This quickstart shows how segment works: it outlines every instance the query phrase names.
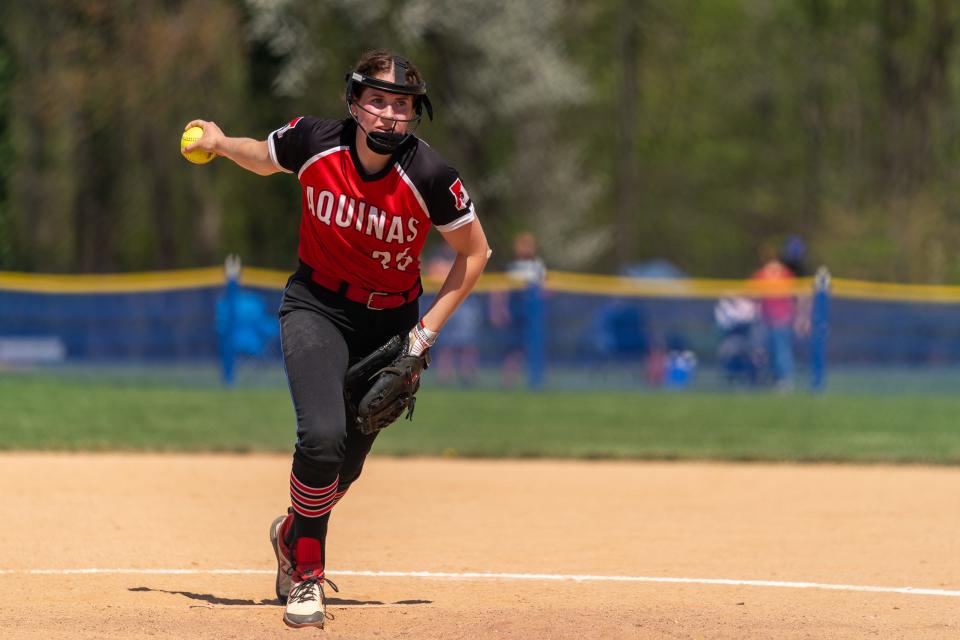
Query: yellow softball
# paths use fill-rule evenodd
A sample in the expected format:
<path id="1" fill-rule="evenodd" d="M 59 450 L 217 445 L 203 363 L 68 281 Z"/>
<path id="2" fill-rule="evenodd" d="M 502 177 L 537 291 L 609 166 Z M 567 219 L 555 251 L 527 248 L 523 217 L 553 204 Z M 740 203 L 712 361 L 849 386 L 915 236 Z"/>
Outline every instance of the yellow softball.
<path id="1" fill-rule="evenodd" d="M 182 135 L 180 147 L 182 155 L 189 161 L 196 164 L 204 164 L 209 162 L 216 157 L 215 153 L 200 149 L 196 149 L 189 152 L 184 152 L 184 148 L 188 145 L 200 139 L 203 134 L 203 128 L 194 126 L 188 129 Z"/>

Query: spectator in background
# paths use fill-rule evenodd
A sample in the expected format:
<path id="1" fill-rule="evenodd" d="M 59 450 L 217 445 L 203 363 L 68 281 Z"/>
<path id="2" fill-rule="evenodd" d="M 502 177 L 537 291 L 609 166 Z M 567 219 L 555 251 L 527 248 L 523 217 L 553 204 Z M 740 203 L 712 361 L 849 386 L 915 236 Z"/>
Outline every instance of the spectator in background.
<path id="1" fill-rule="evenodd" d="M 718 300 L 714 308 L 714 317 L 719 336 L 717 355 L 727 382 L 734 385 L 743 384 L 750 386 L 756 385 L 763 358 L 763 350 L 756 336 L 757 321 L 759 314 L 759 307 L 754 301 L 742 296 L 728 296 Z"/>
<path id="2" fill-rule="evenodd" d="M 215 316 L 216 330 L 220 341 L 221 349 L 231 348 L 237 354 L 250 356 L 262 361 L 267 356 L 279 335 L 279 327 L 272 309 L 269 312 L 262 298 L 255 293 L 240 289 L 234 298 L 233 325 L 229 324 L 228 298 L 222 295 L 217 299 Z"/>
<path id="3" fill-rule="evenodd" d="M 793 272 L 781 261 L 772 245 L 765 244 L 761 247 L 760 256 L 762 265 L 751 277 L 756 292 L 766 333 L 767 352 L 769 365 L 774 385 L 780 392 L 791 392 L 794 387 L 795 364 L 793 350 L 794 324 L 797 316 L 796 287 L 796 278 Z"/>
<path id="4" fill-rule="evenodd" d="M 501 371 L 503 384 L 508 387 L 515 386 L 525 361 L 525 340 L 528 320 L 527 313 L 527 287 L 532 284 L 544 284 L 546 277 L 546 267 L 538 252 L 537 242 L 532 232 L 526 231 L 515 235 L 513 242 L 513 258 L 506 266 L 506 276 L 523 284 L 522 288 L 506 292 L 495 292 L 491 293 L 490 318 L 493 326 L 502 330 L 506 351 Z"/>
<path id="5" fill-rule="evenodd" d="M 437 368 L 438 380 L 444 383 L 454 383 L 464 386 L 470 386 L 475 383 L 478 371 L 478 349 L 474 342 L 479 334 L 483 320 L 483 311 L 481 303 L 474 295 L 466 299 L 448 320 L 443 333 L 439 338 L 433 349 L 434 354 L 433 359 Z M 445 247 L 427 262 L 425 275 L 441 283 L 454 264 L 455 254 Z"/>
<path id="6" fill-rule="evenodd" d="M 538 254 L 538 246 L 534 235 L 529 230 L 518 234 L 514 237 L 513 248 L 513 259 L 507 264 L 506 271 L 508 276 L 528 284 L 533 283 L 543 283 L 546 278 L 546 266 Z"/>

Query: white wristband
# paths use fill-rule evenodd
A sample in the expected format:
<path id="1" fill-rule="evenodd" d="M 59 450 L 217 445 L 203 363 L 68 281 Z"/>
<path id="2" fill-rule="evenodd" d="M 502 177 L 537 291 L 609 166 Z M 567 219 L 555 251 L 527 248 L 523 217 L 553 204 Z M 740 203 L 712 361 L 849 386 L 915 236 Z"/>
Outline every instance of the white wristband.
<path id="1" fill-rule="evenodd" d="M 433 345 L 437 339 L 438 333 L 429 329 L 424 325 L 422 319 L 411 331 L 409 335 L 408 350 L 411 355 L 419 356 Z"/>

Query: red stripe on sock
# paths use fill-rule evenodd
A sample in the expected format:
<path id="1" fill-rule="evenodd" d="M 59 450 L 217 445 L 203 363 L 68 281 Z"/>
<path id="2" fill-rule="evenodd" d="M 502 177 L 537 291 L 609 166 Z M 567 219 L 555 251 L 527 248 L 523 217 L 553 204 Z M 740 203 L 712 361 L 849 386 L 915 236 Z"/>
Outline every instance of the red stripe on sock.
<path id="1" fill-rule="evenodd" d="M 326 487 L 320 488 L 311 487 L 301 481 L 291 472 L 290 478 L 291 484 L 296 486 L 305 493 L 311 495 L 316 495 L 323 494 L 336 489 L 339 482 L 339 474 L 331 484 Z"/>
<path id="2" fill-rule="evenodd" d="M 321 508 L 329 504 L 333 504 L 336 499 L 332 496 L 326 499 L 320 500 L 313 500 L 305 499 L 293 492 L 290 493 L 291 501 L 298 503 L 305 508 L 311 508 L 316 509 Z"/>
<path id="3" fill-rule="evenodd" d="M 291 474 L 291 504 L 295 512 L 304 517 L 313 518 L 317 518 L 329 513 L 332 509 L 347 492 L 347 489 L 334 493 L 327 492 L 327 495 L 321 498 L 314 498 L 305 496 L 294 483 L 295 477 Z"/>
<path id="4" fill-rule="evenodd" d="M 292 506 L 296 513 L 300 514 L 302 516 L 310 518 L 315 518 L 323 516 L 331 510 L 335 503 L 332 503 L 320 509 L 314 510 L 307 509 L 293 502 Z"/>
<path id="5" fill-rule="evenodd" d="M 305 494 L 293 485 L 290 486 L 291 496 L 295 496 L 302 501 L 309 504 L 317 504 L 334 498 L 336 496 L 331 491 L 324 495 L 319 495 Z"/>

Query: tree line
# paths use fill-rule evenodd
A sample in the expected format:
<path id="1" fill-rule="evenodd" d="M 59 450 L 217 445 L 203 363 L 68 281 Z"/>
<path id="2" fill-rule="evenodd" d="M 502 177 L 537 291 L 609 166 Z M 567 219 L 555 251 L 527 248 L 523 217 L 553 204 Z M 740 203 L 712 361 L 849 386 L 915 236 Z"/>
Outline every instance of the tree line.
<path id="1" fill-rule="evenodd" d="M 37 0 L 4 4 L 0 16 L 0 270 L 102 272 L 206 266 L 239 252 L 246 263 L 288 270 L 294 262 L 300 192 L 290 176 L 258 178 L 225 161 L 193 167 L 177 153 L 181 127 L 194 116 L 214 120 L 229 134 L 260 138 L 299 114 L 344 117 L 344 74 L 364 50 L 386 46 L 415 60 L 427 79 L 438 117 L 419 133 L 460 169 L 495 247 L 494 264 L 509 259 L 511 236 L 524 229 L 536 233 L 547 265 L 558 269 L 614 273 L 629 264 L 660 257 L 699 277 L 742 277 L 755 268 L 758 246 L 799 233 L 810 247 L 811 258 L 841 276 L 916 282 L 960 282 L 960 186 L 957 39 L 960 5 L 949 0 L 627 0 L 396 0 L 194 0 Z"/>

